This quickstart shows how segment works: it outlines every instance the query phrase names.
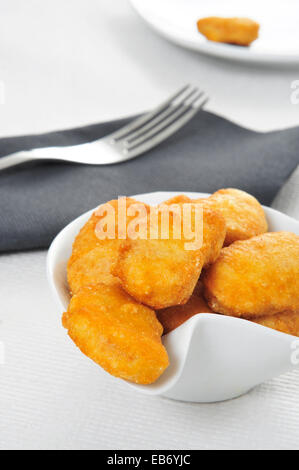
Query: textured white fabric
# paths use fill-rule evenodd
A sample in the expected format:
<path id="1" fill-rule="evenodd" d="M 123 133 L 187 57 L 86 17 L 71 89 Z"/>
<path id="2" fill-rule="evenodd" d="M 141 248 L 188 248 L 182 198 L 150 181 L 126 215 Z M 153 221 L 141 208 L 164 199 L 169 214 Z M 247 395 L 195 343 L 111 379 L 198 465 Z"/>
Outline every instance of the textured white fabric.
<path id="1" fill-rule="evenodd" d="M 68 338 L 60 323 L 60 314 L 48 288 L 45 271 L 45 251 L 27 254 L 5 255 L 0 258 L 0 285 L 1 293 L 0 316 L 0 341 L 4 342 L 6 351 L 6 363 L 0 367 L 0 448 L 83 449 L 95 448 L 100 449 L 160 449 L 164 448 L 177 449 L 187 448 L 198 449 L 256 449 L 267 448 L 276 449 L 299 448 L 299 372 L 294 372 L 274 380 L 257 388 L 247 395 L 233 401 L 211 405 L 189 404 L 158 398 L 149 397 L 131 390 L 126 384 L 103 373 L 101 369 L 80 353 Z"/>

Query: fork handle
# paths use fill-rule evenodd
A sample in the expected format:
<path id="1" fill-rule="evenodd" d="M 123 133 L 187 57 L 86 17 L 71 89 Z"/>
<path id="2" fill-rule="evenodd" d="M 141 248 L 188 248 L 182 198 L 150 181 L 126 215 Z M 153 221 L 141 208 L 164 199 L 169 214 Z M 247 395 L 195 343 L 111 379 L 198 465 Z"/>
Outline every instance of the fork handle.
<path id="1" fill-rule="evenodd" d="M 34 155 L 32 155 L 30 151 L 22 151 L 10 155 L 5 157 L 1 157 L 0 160 L 0 170 L 8 168 L 31 160 L 34 160 Z"/>

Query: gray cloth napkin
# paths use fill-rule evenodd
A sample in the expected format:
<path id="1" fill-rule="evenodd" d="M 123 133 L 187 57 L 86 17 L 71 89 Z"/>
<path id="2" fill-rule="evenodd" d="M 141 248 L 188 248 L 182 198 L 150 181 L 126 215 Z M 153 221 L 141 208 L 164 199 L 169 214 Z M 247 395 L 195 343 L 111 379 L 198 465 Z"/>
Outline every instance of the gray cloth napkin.
<path id="1" fill-rule="evenodd" d="M 136 159 L 112 166 L 89 166 L 52 162 L 35 162 L 8 169 L 0 173 L 0 251 L 20 250 L 47 247 L 59 230 L 76 217 L 101 203 L 121 195 L 130 195 L 139 193 L 165 190 L 212 192 L 223 187 L 236 187 L 249 192 L 258 198 L 262 203 L 270 205 L 282 185 L 299 163 L 299 129 L 295 128 L 266 134 L 256 133 L 240 127 L 224 119 L 207 112 L 202 111 L 174 136 L 155 149 Z M 53 145 L 69 145 L 92 141 L 105 135 L 124 125 L 129 120 L 121 120 L 87 127 L 35 136 L 0 139 L 0 157 L 20 150 Z"/>
<path id="2" fill-rule="evenodd" d="M 275 198 L 273 202 L 272 207 L 293 217 L 299 220 L 299 165 L 292 174 L 286 183 L 284 184 Z"/>

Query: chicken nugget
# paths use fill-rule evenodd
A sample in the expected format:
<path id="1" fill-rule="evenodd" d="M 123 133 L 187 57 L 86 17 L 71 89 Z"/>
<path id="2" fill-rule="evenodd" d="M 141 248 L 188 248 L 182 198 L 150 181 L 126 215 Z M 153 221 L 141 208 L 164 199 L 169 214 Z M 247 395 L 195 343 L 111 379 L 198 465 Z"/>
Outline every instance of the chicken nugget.
<path id="1" fill-rule="evenodd" d="M 137 300 L 156 309 L 160 309 L 172 306 L 185 304 L 190 297 L 199 278 L 203 265 L 216 258 L 220 252 L 225 236 L 225 223 L 222 217 L 210 209 L 198 211 L 197 204 L 189 204 L 190 214 L 190 233 L 194 234 L 197 242 L 190 248 L 190 238 L 186 236 L 186 232 L 184 224 L 184 218 L 181 213 L 180 225 L 181 231 L 179 239 L 174 238 L 175 213 L 167 205 L 158 208 L 160 214 L 156 223 L 151 221 L 147 239 L 141 240 L 128 240 L 122 243 L 117 262 L 113 269 L 113 274 L 119 278 L 124 289 Z M 169 217 L 169 235 L 167 239 L 153 239 L 151 230 L 161 233 L 162 214 L 168 211 Z M 201 223 L 198 227 L 198 215 L 200 215 Z"/>
<path id="2" fill-rule="evenodd" d="M 175 306 L 160 310 L 156 310 L 157 317 L 159 321 L 163 327 L 163 335 L 167 334 L 177 328 L 188 320 L 188 319 L 197 314 L 204 313 L 212 313 L 214 312 L 210 309 L 205 300 L 202 292 L 203 288 L 201 282 L 199 281 L 193 293 L 188 301 L 185 305 Z"/>
<path id="3" fill-rule="evenodd" d="M 244 46 L 248 46 L 258 38 L 260 25 L 256 22 L 248 18 L 239 18 L 235 17 L 231 18 L 211 17 L 199 19 L 197 23 L 198 31 L 211 41 L 233 44 Z"/>
<path id="4" fill-rule="evenodd" d="M 219 256 L 225 240 L 227 231 L 226 221 L 220 211 L 212 209 L 204 205 L 203 210 L 203 249 L 205 261 L 204 262 L 204 266 L 205 268 L 216 261 Z"/>
<path id="5" fill-rule="evenodd" d="M 245 240 L 264 233 L 269 229 L 263 208 L 257 200 L 257 199 L 245 192 L 237 189 L 228 188 L 226 189 L 222 189 L 216 192 L 208 198 L 196 200 L 198 202 L 204 204 L 205 207 L 209 207 L 220 212 L 225 219 L 227 230 L 226 236 L 224 244 L 228 246 L 235 241 L 240 240 Z"/>
<path id="6" fill-rule="evenodd" d="M 252 318 L 273 315 L 284 311 L 299 312 L 299 236 L 288 232 L 276 232 L 264 234 L 247 240 L 236 242 L 221 251 L 219 258 L 205 273 L 203 277 L 204 287 L 204 293 L 209 305 L 213 311 L 238 317 Z"/>
<path id="7" fill-rule="evenodd" d="M 160 205 L 161 206 L 164 204 L 171 206 L 172 205 L 177 205 L 181 206 L 184 204 L 193 204 L 199 202 L 203 204 L 203 250 L 205 259 L 204 266 L 205 267 L 214 262 L 218 257 L 223 246 L 223 245 L 227 230 L 225 218 L 219 209 L 210 207 L 205 203 L 206 199 L 192 200 L 187 196 L 182 194 L 169 199 Z"/>
<path id="8" fill-rule="evenodd" d="M 72 253 L 68 263 L 68 281 L 71 293 L 75 293 L 82 287 L 102 282 L 107 283 L 114 282 L 114 277 L 111 273 L 112 267 L 118 256 L 118 250 L 121 242 L 118 238 L 118 234 L 119 222 L 118 218 L 119 204 L 119 200 L 112 200 L 100 206 L 92 215 L 86 224 L 82 228 L 74 241 Z M 109 209 L 114 210 L 115 222 L 114 238 L 110 239 L 109 238 L 101 239 L 97 233 L 97 228 L 107 215 Z M 140 207 L 147 211 L 150 210 L 148 206 L 133 199 L 129 198 L 123 198 L 122 207 L 126 212 L 132 206 Z M 127 225 L 134 217 L 134 215 L 129 215 L 125 212 Z"/>
<path id="9" fill-rule="evenodd" d="M 63 325 L 68 331 L 70 337 L 83 353 L 112 375 L 139 384 L 149 384 L 156 381 L 169 365 L 168 355 L 161 341 L 161 337 L 163 329 L 152 310 L 138 303 L 122 290 L 119 285 L 109 286 L 102 284 L 95 286 L 82 288 L 71 300 L 68 310 L 63 316 Z"/>
<path id="10" fill-rule="evenodd" d="M 69 264 L 67 272 L 68 276 L 68 282 L 72 295 L 79 291 L 81 287 L 94 285 L 100 282 L 107 284 L 113 284 L 116 278 L 111 273 L 111 269 L 117 258 L 119 241 L 115 240 L 112 244 L 110 239 L 108 240 L 100 246 L 86 253 Z"/>
<path id="11" fill-rule="evenodd" d="M 114 274 L 120 278 L 123 288 L 137 300 L 156 309 L 170 306 L 183 304 L 187 302 L 193 291 L 202 269 L 204 258 L 202 254 L 197 252 L 185 250 L 183 244 L 178 241 L 152 240 L 136 240 L 134 241 L 128 241 L 122 245 L 119 256 L 118 261 L 114 270 Z"/>
<path id="12" fill-rule="evenodd" d="M 115 211 L 115 228 L 116 234 L 118 229 L 118 218 L 119 200 L 111 200 L 104 204 L 101 204 L 95 211 L 90 218 L 83 227 L 82 227 L 73 244 L 72 251 L 72 255 L 70 260 L 70 264 L 77 259 L 95 248 L 101 246 L 103 241 L 97 236 L 96 231 L 97 224 L 107 215 L 105 211 L 108 205 Z M 136 204 L 143 204 L 131 198 L 121 198 L 123 205 L 124 203 L 127 210 L 131 205 Z M 144 205 L 148 211 L 148 206 L 144 204 Z"/>
<path id="13" fill-rule="evenodd" d="M 291 335 L 295 336 L 299 336 L 299 311 L 297 312 L 284 312 L 274 315 L 259 318 L 254 320 L 254 322 L 269 328 Z"/>

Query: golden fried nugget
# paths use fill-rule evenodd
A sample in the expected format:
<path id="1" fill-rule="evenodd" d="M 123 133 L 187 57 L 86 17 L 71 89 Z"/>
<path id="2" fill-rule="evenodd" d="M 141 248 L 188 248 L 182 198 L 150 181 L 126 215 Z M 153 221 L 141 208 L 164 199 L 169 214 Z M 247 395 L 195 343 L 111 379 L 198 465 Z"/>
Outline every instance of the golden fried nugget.
<path id="1" fill-rule="evenodd" d="M 208 17 L 199 20 L 197 23 L 198 31 L 211 41 L 233 44 L 244 46 L 248 46 L 258 38 L 260 24 L 250 19 L 246 18 L 232 18 Z"/>
<path id="2" fill-rule="evenodd" d="M 264 234 L 244 241 L 239 241 L 222 250 L 218 260 L 204 273 L 203 280 L 205 288 L 204 293 L 209 305 L 213 311 L 238 317 L 252 318 L 273 315 L 284 311 L 299 312 L 299 236 L 288 232 L 276 232 Z"/>
<path id="3" fill-rule="evenodd" d="M 171 241 L 167 240 L 134 240 L 123 243 L 116 266 L 113 273 L 120 278 L 123 288 L 137 300 L 156 309 L 170 306 L 183 304 L 187 302 L 193 291 L 202 269 L 204 258 L 200 252 L 184 250 L 184 242 L 176 240 Z"/>
<path id="4" fill-rule="evenodd" d="M 112 275 L 110 271 L 118 256 L 118 249 L 117 240 L 111 243 L 111 240 L 107 240 L 107 242 L 83 255 L 68 265 L 68 283 L 72 294 L 77 293 L 81 287 L 94 285 L 100 282 L 107 284 L 113 284 L 116 278 Z"/>
<path id="5" fill-rule="evenodd" d="M 208 198 L 195 200 L 198 202 L 204 204 L 205 207 L 209 207 L 220 212 L 223 216 L 226 222 L 227 232 L 225 240 L 225 246 L 229 245 L 235 241 L 240 240 L 245 240 L 261 234 L 267 232 L 268 226 L 263 208 L 257 200 L 257 199 L 245 192 L 237 189 L 228 188 L 226 189 L 222 189 L 216 192 Z"/>
<path id="6" fill-rule="evenodd" d="M 219 255 L 225 236 L 225 223 L 221 215 L 209 209 L 203 209 L 201 216 L 201 223 L 198 229 L 196 221 L 196 205 L 192 204 L 190 208 L 190 226 L 200 242 L 191 249 L 186 248 L 190 241 L 185 236 L 185 232 L 183 228 L 183 217 L 181 217 L 181 239 L 173 239 L 173 229 L 175 216 L 170 207 L 169 214 L 169 239 L 153 239 L 149 232 L 146 240 L 126 240 L 121 246 L 117 263 L 113 269 L 113 274 L 120 279 L 123 287 L 130 295 L 139 301 L 156 309 L 160 309 L 172 306 L 185 304 L 190 297 L 199 278 L 203 265 L 212 262 Z M 159 208 L 159 217 L 156 227 L 161 233 L 162 215 L 166 206 Z M 155 228 L 155 224 L 151 224 L 151 228 Z M 199 229 L 201 233 L 197 233 Z"/>
<path id="7" fill-rule="evenodd" d="M 199 277 L 204 261 L 204 257 L 201 249 L 186 250 L 186 242 L 190 242 L 184 237 L 183 230 L 179 239 L 173 239 L 173 230 L 175 217 L 172 211 L 168 210 L 169 220 L 167 224 L 168 233 L 165 240 L 161 238 L 163 220 L 161 215 L 166 213 L 165 207 L 158 209 L 158 219 L 147 224 L 148 226 L 146 239 L 127 240 L 122 243 L 118 260 L 113 272 L 121 281 L 123 288 L 133 297 L 139 301 L 154 308 L 165 308 L 169 306 L 182 304 L 186 303 L 193 291 Z M 151 230 L 156 232 L 156 240 L 152 235 Z"/>
<path id="8" fill-rule="evenodd" d="M 254 320 L 254 322 L 269 328 L 291 335 L 295 336 L 299 336 L 299 311 L 297 312 L 285 312 L 274 315 L 259 318 Z"/>
<path id="9" fill-rule="evenodd" d="M 222 215 L 220 211 L 212 209 L 204 205 L 203 210 L 203 249 L 205 261 L 204 262 L 204 268 L 215 262 L 219 256 L 224 243 L 226 237 L 227 229 L 225 219 Z"/>
<path id="10" fill-rule="evenodd" d="M 106 203 L 99 206 L 95 211 L 87 222 L 82 228 L 76 238 L 73 244 L 72 250 L 72 254 L 70 262 L 71 263 L 81 256 L 97 247 L 101 246 L 103 240 L 100 240 L 96 234 L 96 228 L 98 223 L 102 220 L 105 215 L 101 212 L 99 212 L 99 208 L 105 208 L 105 206 L 110 205 L 115 210 L 116 218 L 116 223 L 115 227 L 117 233 L 118 225 L 118 200 L 111 200 Z M 143 204 L 131 198 L 124 198 L 127 210 L 132 204 Z M 147 208 L 149 206 L 143 205 Z"/>
<path id="11" fill-rule="evenodd" d="M 162 203 L 163 204 L 169 205 L 176 204 L 191 203 L 192 201 L 189 197 L 184 194 L 180 194 L 178 195 L 173 197 L 169 199 Z"/>
<path id="12" fill-rule="evenodd" d="M 188 320 L 188 319 L 197 314 L 204 313 L 214 313 L 207 304 L 203 296 L 201 282 L 199 282 L 196 287 L 188 302 L 184 305 L 179 306 L 175 306 L 160 310 L 156 311 L 157 318 L 162 325 L 164 330 L 163 333 L 165 335 L 177 328 Z"/>
<path id="13" fill-rule="evenodd" d="M 113 200 L 100 206 L 101 210 L 97 209 L 81 230 L 74 241 L 72 255 L 69 260 L 68 265 L 68 281 L 71 292 L 76 293 L 81 287 L 96 284 L 100 282 L 109 283 L 114 281 L 114 277 L 111 273 L 111 269 L 118 256 L 118 251 L 121 241 L 117 238 L 118 232 L 118 200 Z M 97 226 L 106 214 L 105 209 L 109 204 L 115 211 L 115 239 L 101 239 L 96 235 Z M 126 208 L 141 204 L 147 212 L 150 207 L 131 198 L 125 198 Z M 127 225 L 134 217 L 134 215 L 127 215 Z"/>
<path id="14" fill-rule="evenodd" d="M 192 200 L 187 196 L 182 194 L 169 199 L 160 205 L 161 206 L 164 204 L 171 206 L 172 205 L 192 204 L 194 203 L 203 202 L 203 249 L 205 256 L 204 267 L 208 266 L 218 258 L 226 236 L 226 222 L 221 212 L 216 208 L 208 207 L 208 204 L 205 204 L 206 199 Z"/>
<path id="15" fill-rule="evenodd" d="M 111 374 L 138 384 L 149 384 L 155 382 L 168 366 L 169 362 L 167 353 L 161 341 L 161 337 L 163 329 L 152 310 L 138 303 L 122 290 L 119 285 L 109 286 L 102 284 L 96 286 L 83 288 L 72 298 L 68 310 L 63 317 L 63 326 L 68 330 L 68 334 L 81 351 Z"/>

